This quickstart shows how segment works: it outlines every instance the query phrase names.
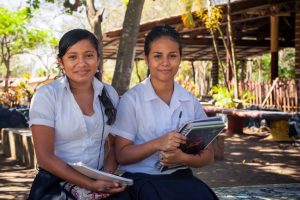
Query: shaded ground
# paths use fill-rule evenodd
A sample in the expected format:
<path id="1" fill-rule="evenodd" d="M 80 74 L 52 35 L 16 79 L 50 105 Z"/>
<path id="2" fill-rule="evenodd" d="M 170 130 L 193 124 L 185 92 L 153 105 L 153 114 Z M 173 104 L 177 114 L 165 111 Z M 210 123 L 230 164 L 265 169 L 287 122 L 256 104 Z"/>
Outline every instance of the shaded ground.
<path id="1" fill-rule="evenodd" d="M 211 165 L 193 171 L 205 182 L 212 187 L 248 186 L 249 185 L 276 184 L 283 183 L 293 183 L 297 182 L 300 183 L 300 140 L 298 139 L 293 142 L 277 142 L 266 140 L 266 136 L 270 135 L 266 132 L 259 132 L 256 130 L 246 129 L 244 135 L 234 135 L 233 137 L 225 139 L 225 159 L 221 161 L 217 160 Z"/>
<path id="2" fill-rule="evenodd" d="M 300 142 L 299 138 L 296 142 L 272 142 L 265 139 L 268 134 L 265 132 L 261 132 L 250 130 L 244 130 L 248 134 L 240 135 L 236 135 L 230 138 L 225 138 L 225 159 L 221 161 L 219 160 L 215 161 L 212 165 L 199 169 L 194 169 L 195 174 L 212 187 L 225 187 L 236 186 L 259 185 L 269 184 L 292 183 L 300 182 Z M 4 157 L 0 150 L 0 199 L 24 199 L 24 196 L 29 190 L 36 170 L 29 169 L 19 166 L 17 162 Z"/>

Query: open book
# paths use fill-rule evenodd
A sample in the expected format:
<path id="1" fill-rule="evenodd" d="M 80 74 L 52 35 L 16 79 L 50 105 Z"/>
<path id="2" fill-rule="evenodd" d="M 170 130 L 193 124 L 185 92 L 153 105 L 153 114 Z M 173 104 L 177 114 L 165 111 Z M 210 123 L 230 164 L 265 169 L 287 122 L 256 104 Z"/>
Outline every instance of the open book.
<path id="1" fill-rule="evenodd" d="M 83 163 L 81 162 L 77 162 L 79 163 L 68 163 L 70 166 L 82 174 L 83 174 L 93 179 L 102 180 L 115 181 L 121 184 L 126 185 L 133 185 L 133 180 L 131 179 L 126 178 L 122 177 L 109 173 L 102 171 L 97 170 L 89 167 Z"/>
<path id="2" fill-rule="evenodd" d="M 201 151 L 208 147 L 209 144 L 212 143 L 215 138 L 221 133 L 225 126 L 225 125 L 222 120 L 221 117 L 207 117 L 209 118 L 193 120 L 186 123 L 179 129 L 179 133 L 187 137 L 187 141 L 186 144 L 180 146 L 180 149 L 184 152 L 190 154 L 197 154 Z M 177 168 L 183 166 L 178 166 L 168 167 L 158 164 L 155 165 L 160 169 L 161 172 L 167 170 Z"/>

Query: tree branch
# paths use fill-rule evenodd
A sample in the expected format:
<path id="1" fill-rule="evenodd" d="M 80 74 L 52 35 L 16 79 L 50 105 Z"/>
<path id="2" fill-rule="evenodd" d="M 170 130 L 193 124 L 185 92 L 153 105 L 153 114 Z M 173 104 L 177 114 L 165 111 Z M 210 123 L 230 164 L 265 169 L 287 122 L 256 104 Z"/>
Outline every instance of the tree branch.
<path id="1" fill-rule="evenodd" d="M 73 11 L 77 11 L 78 8 L 82 5 L 81 0 L 75 0 L 75 2 L 73 4 L 69 1 L 71 0 L 65 0 L 63 6 L 66 8 L 68 8 Z"/>

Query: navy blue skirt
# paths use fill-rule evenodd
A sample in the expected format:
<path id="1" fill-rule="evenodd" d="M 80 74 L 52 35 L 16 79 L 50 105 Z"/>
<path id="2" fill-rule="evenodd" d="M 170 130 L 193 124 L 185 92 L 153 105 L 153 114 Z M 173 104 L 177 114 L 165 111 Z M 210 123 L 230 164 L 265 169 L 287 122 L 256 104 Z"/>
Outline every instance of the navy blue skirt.
<path id="1" fill-rule="evenodd" d="M 182 200 L 186 199 L 191 200 L 218 200 L 218 198 L 211 188 L 199 179 L 193 176 L 191 169 L 183 169 L 168 175 L 152 175 L 141 173 L 125 173 L 122 177 L 130 178 L 134 180 L 134 185 L 129 187 L 123 192 L 115 196 L 112 196 L 112 199 L 119 199 L 148 200 Z"/>

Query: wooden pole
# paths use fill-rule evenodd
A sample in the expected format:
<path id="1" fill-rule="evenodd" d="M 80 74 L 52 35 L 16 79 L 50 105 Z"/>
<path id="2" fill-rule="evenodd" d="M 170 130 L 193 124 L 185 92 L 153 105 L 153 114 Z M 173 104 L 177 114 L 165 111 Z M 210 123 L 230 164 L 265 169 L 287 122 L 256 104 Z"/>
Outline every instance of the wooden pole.
<path id="1" fill-rule="evenodd" d="M 278 41 L 279 17 L 277 16 L 272 16 L 270 17 L 271 23 L 271 83 L 277 76 L 278 78 Z"/>

